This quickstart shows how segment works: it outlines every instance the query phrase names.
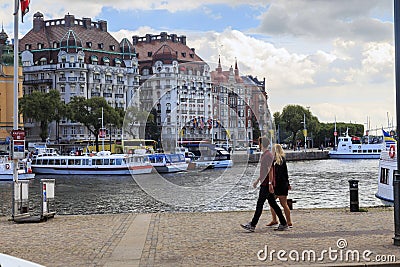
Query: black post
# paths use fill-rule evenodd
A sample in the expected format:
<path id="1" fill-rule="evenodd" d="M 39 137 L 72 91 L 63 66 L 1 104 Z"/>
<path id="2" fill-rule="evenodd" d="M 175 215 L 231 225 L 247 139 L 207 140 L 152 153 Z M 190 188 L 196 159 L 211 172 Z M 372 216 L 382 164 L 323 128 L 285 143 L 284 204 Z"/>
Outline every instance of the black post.
<path id="1" fill-rule="evenodd" d="M 399 137 L 400 129 L 400 72 L 400 60 L 399 56 L 400 50 L 400 29 L 399 25 L 400 21 L 400 4 L 398 0 L 394 0 L 394 19 L 395 53 L 395 72 L 396 94 L 396 121 L 397 125 L 396 127 L 397 137 Z M 394 221 L 395 227 L 394 245 L 400 246 L 400 215 L 399 211 L 400 207 L 400 175 L 397 170 L 394 179 L 393 187 L 394 195 Z M 397 158 L 397 166 L 400 166 L 400 155 Z M 397 155 L 399 155 L 399 145 L 397 145 Z"/>
<path id="2" fill-rule="evenodd" d="M 359 211 L 359 207 L 358 188 L 358 180 L 349 180 L 350 194 L 350 211 L 353 212 L 357 212 Z"/>

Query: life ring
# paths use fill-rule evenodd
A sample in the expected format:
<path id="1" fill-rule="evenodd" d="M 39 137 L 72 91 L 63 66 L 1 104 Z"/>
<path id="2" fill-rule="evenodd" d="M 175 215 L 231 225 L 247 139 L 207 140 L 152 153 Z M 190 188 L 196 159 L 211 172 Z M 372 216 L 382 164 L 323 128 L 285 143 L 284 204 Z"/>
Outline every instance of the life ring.
<path id="1" fill-rule="evenodd" d="M 395 145 L 390 145 L 389 152 L 389 154 L 390 158 L 394 158 L 395 154 Z"/>
<path id="2" fill-rule="evenodd" d="M 5 167 L 6 165 L 6 169 L 10 169 L 10 167 L 11 167 L 9 163 L 6 163 Z"/>

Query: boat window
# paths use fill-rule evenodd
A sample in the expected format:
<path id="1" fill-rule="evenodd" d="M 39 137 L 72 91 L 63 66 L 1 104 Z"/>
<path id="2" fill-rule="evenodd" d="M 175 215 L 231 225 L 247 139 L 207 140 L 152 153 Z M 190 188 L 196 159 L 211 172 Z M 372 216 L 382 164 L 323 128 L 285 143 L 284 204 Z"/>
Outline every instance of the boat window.
<path id="1" fill-rule="evenodd" d="M 122 159 L 116 159 L 116 165 L 121 165 L 122 163 Z"/>
<path id="2" fill-rule="evenodd" d="M 110 159 L 110 165 L 115 165 L 115 159 Z"/>
<path id="3" fill-rule="evenodd" d="M 76 164 L 74 165 L 81 165 L 81 159 L 75 159 L 74 163 Z"/>
<path id="4" fill-rule="evenodd" d="M 372 150 L 368 150 L 368 153 L 372 153 Z"/>
<path id="5" fill-rule="evenodd" d="M 104 159 L 104 165 L 109 165 L 109 159 Z"/>
<path id="6" fill-rule="evenodd" d="M 60 165 L 60 159 L 55 159 L 54 164 L 56 165 Z"/>
<path id="7" fill-rule="evenodd" d="M 74 165 L 74 159 L 68 159 L 68 165 Z"/>
<path id="8" fill-rule="evenodd" d="M 42 164 L 43 165 L 48 165 L 48 159 L 43 159 Z"/>
<path id="9" fill-rule="evenodd" d="M 47 164 L 51 165 L 54 165 L 54 159 L 49 159 L 49 163 Z"/>
<path id="10" fill-rule="evenodd" d="M 388 184 L 389 178 L 389 169 L 383 168 L 381 168 L 380 183 L 384 184 Z"/>
<path id="11" fill-rule="evenodd" d="M 62 160 L 61 158 L 61 165 L 66 165 L 67 164 L 67 160 L 63 158 Z"/>
<path id="12" fill-rule="evenodd" d="M 89 159 L 82 159 L 82 165 L 89 165 Z"/>
<path id="13" fill-rule="evenodd" d="M 344 142 L 348 142 L 348 138 L 344 138 L 344 140 L 343 138 Z"/>
<path id="14" fill-rule="evenodd" d="M 95 164 L 96 165 L 103 165 L 103 160 L 101 159 L 96 159 Z"/>
<path id="15" fill-rule="evenodd" d="M 33 159 L 32 162 L 33 166 L 34 165 L 38 164 L 38 159 Z"/>

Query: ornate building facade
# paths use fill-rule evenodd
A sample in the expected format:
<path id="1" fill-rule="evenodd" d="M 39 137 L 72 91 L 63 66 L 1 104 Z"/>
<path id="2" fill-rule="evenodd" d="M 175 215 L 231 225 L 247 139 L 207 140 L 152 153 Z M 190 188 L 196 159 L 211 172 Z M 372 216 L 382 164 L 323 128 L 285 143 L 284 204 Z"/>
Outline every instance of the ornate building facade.
<path id="1" fill-rule="evenodd" d="M 33 27 L 20 41 L 19 48 L 21 52 L 24 79 L 23 88 L 25 94 L 29 94 L 36 90 L 47 92 L 53 88 L 60 92 L 62 100 L 67 103 L 75 96 L 81 96 L 87 98 L 103 96 L 111 106 L 116 107 L 126 108 L 139 87 L 139 79 L 138 64 L 132 44 L 126 37 L 119 43 L 107 30 L 107 22 L 102 20 L 94 22 L 89 18 L 78 19 L 68 14 L 63 19 L 45 20 L 43 14 L 36 12 L 33 17 Z M 58 127 L 53 123 L 49 130 L 50 140 L 58 140 L 62 142 L 85 139 L 94 139 L 83 125 L 66 120 L 62 120 Z M 29 138 L 37 140 L 39 132 L 34 122 L 26 121 L 25 125 Z M 114 138 L 121 138 L 121 131 L 113 132 Z"/>

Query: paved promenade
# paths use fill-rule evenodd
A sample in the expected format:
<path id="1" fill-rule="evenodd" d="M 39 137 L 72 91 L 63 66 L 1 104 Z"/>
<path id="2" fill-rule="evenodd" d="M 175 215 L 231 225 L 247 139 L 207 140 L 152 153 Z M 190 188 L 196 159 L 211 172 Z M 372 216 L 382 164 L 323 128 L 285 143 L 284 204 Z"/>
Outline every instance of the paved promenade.
<path id="1" fill-rule="evenodd" d="M 288 231 L 278 232 L 264 226 L 269 220 L 269 211 L 264 213 L 255 232 L 249 233 L 240 228 L 239 223 L 245 223 L 251 219 L 253 212 L 162 213 L 144 214 L 117 214 L 74 216 L 57 216 L 49 221 L 37 224 L 18 224 L 8 221 L 9 217 L 0 217 L 0 253 L 8 254 L 48 266 L 207 266 L 312 266 L 320 264 L 327 266 L 374 266 L 376 259 L 392 260 L 394 256 L 398 262 L 390 266 L 400 266 L 400 247 L 394 246 L 392 239 L 394 235 L 393 208 L 368 208 L 368 212 L 350 212 L 346 209 L 296 209 L 292 211 L 294 227 Z M 281 259 L 277 259 L 279 249 Z M 266 258 L 264 251 L 269 250 Z M 360 262 L 356 261 L 359 254 Z"/>

